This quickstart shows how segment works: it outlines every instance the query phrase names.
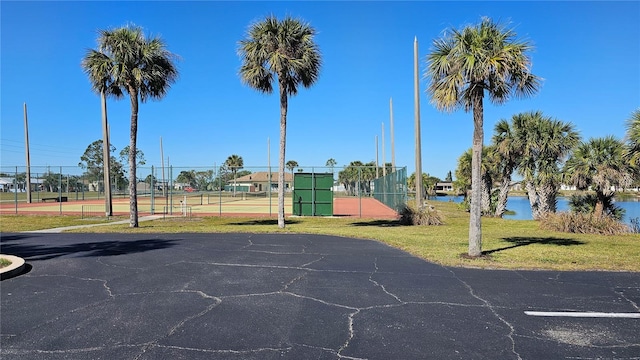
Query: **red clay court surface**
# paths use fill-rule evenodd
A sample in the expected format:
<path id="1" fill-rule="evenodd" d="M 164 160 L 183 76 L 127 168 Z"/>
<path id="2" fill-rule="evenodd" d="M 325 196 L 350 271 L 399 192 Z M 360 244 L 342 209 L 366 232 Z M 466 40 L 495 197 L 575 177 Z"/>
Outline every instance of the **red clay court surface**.
<path id="1" fill-rule="evenodd" d="M 380 219 L 397 219 L 398 215 L 395 211 L 377 200 L 373 198 L 334 198 L 333 211 L 334 216 L 345 217 L 367 218 Z M 265 211 L 259 212 L 225 211 L 224 206 L 220 212 L 217 205 L 211 205 L 212 211 L 200 210 L 192 212 L 192 216 L 213 216 L 236 217 L 277 217 L 277 207 L 269 214 L 267 206 Z M 56 215 L 60 215 L 60 203 L 53 202 L 45 203 L 38 202 L 33 204 L 22 203 L 18 203 L 18 214 L 27 214 Z M 94 205 L 100 205 L 104 204 L 104 200 L 83 200 L 75 201 L 71 199 L 61 204 Z M 15 203 L 3 203 L 0 206 L 0 214 L 15 214 Z M 64 209 L 62 215 L 80 215 L 82 211 L 75 211 Z M 142 215 L 149 213 L 148 207 L 139 205 L 139 213 Z M 285 205 L 285 214 L 291 217 L 291 204 Z M 114 215 L 127 215 L 129 211 L 114 211 Z M 128 205 L 128 199 L 124 200 L 119 199 L 113 201 L 119 203 L 126 202 Z M 156 200 L 157 205 L 162 206 L 162 199 Z M 242 207 L 242 203 L 233 203 L 233 206 Z M 173 210 L 174 214 L 179 214 L 179 210 Z M 44 206 L 51 209 L 43 210 Z M 156 214 L 161 214 L 161 211 L 156 211 Z"/>

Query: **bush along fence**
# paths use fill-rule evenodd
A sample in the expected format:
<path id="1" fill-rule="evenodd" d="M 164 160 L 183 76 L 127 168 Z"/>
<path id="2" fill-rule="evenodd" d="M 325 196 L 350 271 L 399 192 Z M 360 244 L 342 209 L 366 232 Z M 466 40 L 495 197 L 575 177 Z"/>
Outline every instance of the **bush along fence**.
<path id="1" fill-rule="evenodd" d="M 138 199 L 138 210 L 141 215 L 162 214 L 173 216 L 277 216 L 278 171 L 273 167 L 179 167 L 171 165 L 166 167 L 138 167 L 135 189 Z M 297 166 L 287 168 L 284 175 L 285 193 L 285 213 L 289 215 L 318 216 L 350 216 L 388 218 L 397 216 L 397 210 L 407 199 L 407 184 L 406 167 L 393 169 L 370 166 L 350 166 L 340 167 Z M 72 214 L 96 216 L 125 215 L 129 212 L 129 181 L 127 169 L 121 167 L 110 170 L 110 184 L 105 184 L 102 168 L 84 169 L 77 167 L 31 167 L 28 172 L 25 167 L 0 167 L 0 213 L 51 214 Z M 300 182 L 298 193 L 295 188 L 296 181 Z M 297 212 L 304 207 L 305 211 Z"/>

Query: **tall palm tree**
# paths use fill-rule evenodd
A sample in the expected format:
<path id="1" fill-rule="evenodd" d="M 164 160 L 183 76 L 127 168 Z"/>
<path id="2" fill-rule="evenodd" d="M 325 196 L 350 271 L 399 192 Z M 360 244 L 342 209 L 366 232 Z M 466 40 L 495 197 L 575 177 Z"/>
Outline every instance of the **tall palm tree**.
<path id="1" fill-rule="evenodd" d="M 515 32 L 495 23 L 490 18 L 483 18 L 479 25 L 467 26 L 460 30 L 453 29 L 443 37 L 434 41 L 434 48 L 427 58 L 428 62 L 425 74 L 430 80 L 428 91 L 431 96 L 431 102 L 440 110 L 453 111 L 462 107 L 465 111 L 472 111 L 474 125 L 472 153 L 472 195 L 469 234 L 469 256 L 478 256 L 482 255 L 481 244 L 481 166 L 481 159 L 483 147 L 483 104 L 485 93 L 494 104 L 502 104 L 509 100 L 511 96 L 524 97 L 534 94 L 540 86 L 539 78 L 531 73 L 531 61 L 527 54 L 533 48 L 529 42 L 517 40 Z"/>
<path id="2" fill-rule="evenodd" d="M 109 164 L 111 163 L 110 156 L 110 149 L 109 132 L 106 100 L 107 96 L 111 96 L 115 98 L 121 98 L 123 94 L 120 88 L 115 84 L 111 75 L 113 73 L 114 61 L 110 56 L 99 50 L 88 49 L 81 63 L 83 70 L 89 78 L 93 90 L 100 95 L 101 100 L 102 122 L 103 138 L 102 142 L 103 146 L 103 172 L 105 191 L 105 210 L 106 216 L 112 216 L 112 202 Z"/>
<path id="3" fill-rule="evenodd" d="M 309 88 L 318 80 L 321 64 L 321 57 L 319 49 L 313 40 L 316 33 L 314 28 L 300 20 L 288 17 L 280 21 L 275 16 L 268 16 L 262 21 L 252 24 L 249 29 L 246 38 L 239 42 L 239 53 L 242 63 L 240 70 L 241 80 L 247 85 L 263 93 L 273 93 L 273 83 L 277 77 L 280 102 L 280 131 L 279 154 L 278 195 L 278 228 L 285 228 L 284 208 L 286 127 L 288 104 L 288 97 L 297 94 L 299 85 Z"/>
<path id="4" fill-rule="evenodd" d="M 630 165 L 624 157 L 624 143 L 611 136 L 600 138 L 591 138 L 588 142 L 583 142 L 575 149 L 565 165 L 565 175 L 568 181 L 581 190 L 592 189 L 596 195 L 596 205 L 594 211 L 595 216 L 600 217 L 604 216 L 604 205 L 615 192 L 615 187 L 627 187 L 631 182 L 631 170 Z"/>
<path id="5" fill-rule="evenodd" d="M 243 159 L 240 155 L 233 154 L 226 159 L 225 164 L 228 168 L 230 168 L 234 176 L 234 190 L 233 195 L 235 198 L 236 194 L 236 179 L 237 171 L 243 168 Z"/>
<path id="6" fill-rule="evenodd" d="M 128 93 L 130 100 L 131 110 L 129 156 L 129 163 L 130 227 L 138 227 L 138 213 L 136 183 L 136 166 L 138 115 L 139 102 L 143 103 L 150 99 L 162 99 L 179 75 L 174 63 L 177 57 L 166 49 L 165 43 L 158 37 L 147 38 L 140 27 L 131 25 L 111 30 L 100 30 L 98 40 L 98 51 L 86 57 L 92 60 L 87 63 L 91 69 L 96 69 L 91 78 L 102 81 L 96 83 L 99 89 L 110 89 L 105 94 L 118 94 Z"/>

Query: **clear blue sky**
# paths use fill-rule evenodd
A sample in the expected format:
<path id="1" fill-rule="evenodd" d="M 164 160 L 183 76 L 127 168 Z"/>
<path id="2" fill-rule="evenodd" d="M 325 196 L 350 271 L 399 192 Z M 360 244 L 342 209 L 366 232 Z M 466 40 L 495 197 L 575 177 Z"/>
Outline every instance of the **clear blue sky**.
<path id="1" fill-rule="evenodd" d="M 505 105 L 485 104 L 485 141 L 489 141 L 496 121 L 524 111 L 540 110 L 547 115 L 574 123 L 584 139 L 608 135 L 623 138 L 625 121 L 640 104 L 640 2 L 209 2 L 25 2 L 1 1 L 1 166 L 25 166 L 24 145 L 23 102 L 28 105 L 32 165 L 67 166 L 75 167 L 88 144 L 101 138 L 100 102 L 79 65 L 87 49 L 96 47 L 97 30 L 133 23 L 166 40 L 169 50 L 179 55 L 180 77 L 164 99 L 140 104 L 138 146 L 145 154 L 148 165 L 161 165 L 159 138 L 163 137 L 164 155 L 175 166 L 194 168 L 219 166 L 231 153 L 243 156 L 245 166 L 267 166 L 267 138 L 271 138 L 271 166 L 278 165 L 279 105 L 278 95 L 263 95 L 243 85 L 237 76 L 240 62 L 236 49 L 249 24 L 268 15 L 302 17 L 319 31 L 316 40 L 323 54 L 323 66 L 318 83 L 289 100 L 287 136 L 287 160 L 295 160 L 306 170 L 335 158 L 339 168 L 354 160 L 375 161 L 375 135 L 381 143 L 381 125 L 385 124 L 385 160 L 391 162 L 389 99 L 393 97 L 396 164 L 414 172 L 413 61 L 413 41 L 418 38 L 422 72 L 433 41 L 446 29 L 478 22 L 483 15 L 510 24 L 521 38 L 532 40 L 536 50 L 531 53 L 534 73 L 545 79 L 541 90 L 534 98 L 511 101 Z M 455 170 L 457 158 L 472 145 L 472 114 L 461 111 L 451 114 L 437 112 L 425 91 L 427 80 L 421 80 L 421 103 L 423 171 L 444 179 L 449 170 Z M 128 144 L 130 115 L 128 99 L 108 101 L 112 143 L 119 151 Z"/>

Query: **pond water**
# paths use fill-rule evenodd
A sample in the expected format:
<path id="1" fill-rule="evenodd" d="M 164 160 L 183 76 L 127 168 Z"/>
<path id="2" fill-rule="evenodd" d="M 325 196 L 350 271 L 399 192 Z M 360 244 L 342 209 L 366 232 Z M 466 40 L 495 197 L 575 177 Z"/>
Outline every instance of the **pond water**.
<path id="1" fill-rule="evenodd" d="M 532 219 L 532 214 L 528 198 L 524 196 L 509 196 L 507 203 L 507 209 L 516 213 L 514 214 L 505 215 L 502 217 L 506 219 L 523 220 L 528 220 Z M 634 199 L 626 199 L 623 201 L 616 201 L 616 205 L 626 210 L 622 221 L 628 224 L 630 224 L 631 219 L 640 218 L 640 200 L 636 198 Z M 568 199 L 560 196 L 557 203 L 557 211 L 569 211 Z M 462 196 L 439 196 L 435 199 L 439 201 L 452 201 L 457 203 L 462 202 L 463 198 Z"/>

